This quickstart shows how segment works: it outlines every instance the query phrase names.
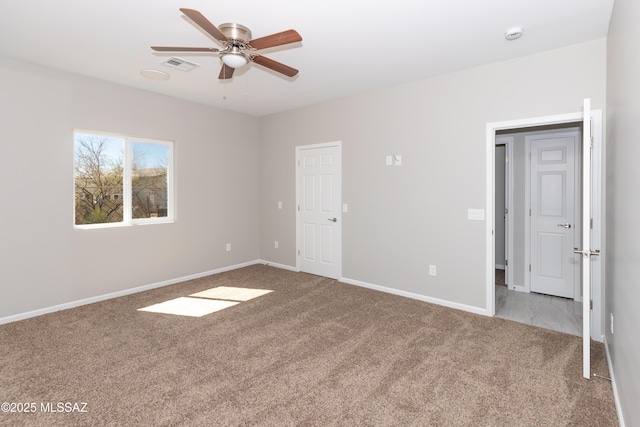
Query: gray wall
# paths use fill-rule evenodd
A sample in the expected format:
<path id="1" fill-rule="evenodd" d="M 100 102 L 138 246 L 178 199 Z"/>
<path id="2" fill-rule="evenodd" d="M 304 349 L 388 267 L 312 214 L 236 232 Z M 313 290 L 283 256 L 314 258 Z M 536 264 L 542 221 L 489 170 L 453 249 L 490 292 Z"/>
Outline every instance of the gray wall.
<path id="1" fill-rule="evenodd" d="M 453 73 L 385 90 L 381 90 L 264 117 L 260 120 L 261 156 L 261 256 L 267 260 L 295 267 L 295 146 L 339 140 L 343 142 L 343 201 L 349 205 L 349 212 L 343 215 L 343 277 L 349 279 L 482 309 L 486 306 L 485 261 L 485 222 L 467 220 L 467 208 L 486 208 L 485 132 L 487 123 L 576 112 L 581 111 L 583 98 L 591 97 L 593 109 L 605 109 L 605 39 L 557 50 Z M 387 167 L 384 161 L 387 154 L 402 154 L 403 167 Z M 434 277 L 427 274 L 429 263 L 438 266 L 438 275 Z M 277 211 L 277 200 L 283 200 L 285 209 Z M 273 248 L 273 240 L 280 241 L 280 249 Z"/>
<path id="2" fill-rule="evenodd" d="M 640 153 L 640 99 L 640 3 L 636 0 L 616 0 L 607 40 L 607 159 L 606 163 L 607 179 L 606 208 L 607 216 L 606 227 L 607 231 L 606 246 L 608 252 L 606 274 L 606 340 L 609 349 L 625 423 L 628 427 L 640 425 L 640 343 L 639 337 L 640 313 L 638 306 L 640 300 L 640 235 L 638 223 L 640 212 L 640 169 L 639 165 Z M 610 314 L 614 315 L 614 334 L 610 330 Z"/>
<path id="3" fill-rule="evenodd" d="M 209 271 L 259 258 L 258 119 L 35 66 L 0 58 L 0 111 L 2 135 L 0 142 L 0 176 L 3 186 L 0 216 L 0 319 L 14 315 Z M 73 128 L 126 134 L 141 137 L 175 141 L 177 184 L 177 218 L 176 223 L 87 230 L 73 228 Z M 226 242 L 232 243 L 232 252 L 225 252 Z"/>

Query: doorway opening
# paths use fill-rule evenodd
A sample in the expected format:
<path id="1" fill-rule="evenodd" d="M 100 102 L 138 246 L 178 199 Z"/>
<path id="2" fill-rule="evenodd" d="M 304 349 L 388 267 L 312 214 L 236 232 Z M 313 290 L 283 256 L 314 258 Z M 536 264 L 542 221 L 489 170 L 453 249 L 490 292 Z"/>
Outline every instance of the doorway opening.
<path id="1" fill-rule="evenodd" d="M 561 132 L 577 127 L 581 130 L 583 115 L 580 111 L 576 113 L 487 124 L 487 224 L 487 310 L 489 315 L 496 315 L 497 305 L 503 302 L 496 291 L 496 270 L 499 278 L 504 271 L 504 286 L 497 292 L 513 291 L 513 285 L 521 292 L 509 292 L 521 299 L 532 296 L 529 306 L 521 310 L 526 317 L 533 311 L 545 311 L 539 308 L 541 303 L 533 301 L 538 296 L 545 299 L 553 299 L 545 295 L 532 294 L 530 288 L 525 292 L 524 283 L 518 281 L 520 277 L 527 277 L 516 272 L 515 260 L 518 256 L 524 261 L 523 254 L 518 255 L 518 247 L 514 244 L 509 245 L 506 240 L 503 248 L 496 245 L 497 239 L 502 239 L 498 227 L 513 235 L 517 226 L 516 215 L 514 198 L 524 196 L 511 190 L 512 198 L 502 196 L 496 187 L 497 173 L 514 174 L 514 148 L 524 148 L 515 146 L 516 135 L 539 132 L 543 134 Z M 591 193 L 592 219 L 592 245 L 599 247 L 602 243 L 602 210 L 601 206 L 602 178 L 602 111 L 592 111 L 590 115 L 591 119 L 591 131 L 593 135 L 592 189 Z M 590 318 L 590 335 L 593 340 L 602 341 L 602 327 L 603 321 L 601 296 L 602 266 L 604 260 L 601 256 L 593 264 L 591 268 L 593 278 L 591 291 L 593 308 Z M 580 309 L 576 302 L 581 300 L 578 286 L 578 293 L 570 299 L 563 299 L 570 307 L 564 311 L 579 313 Z M 504 197 L 504 208 L 500 208 L 498 197 Z M 523 261 L 518 268 L 528 270 L 528 264 Z M 541 319 L 537 325 L 550 327 L 542 323 L 547 319 Z M 503 181 L 502 185 L 503 189 L 508 185 L 508 181 Z M 505 225 L 497 225 L 502 217 Z M 520 212 L 520 220 L 525 217 L 524 212 Z M 496 152 L 502 157 L 502 166 Z M 571 249 L 578 246 L 572 242 Z"/>
<path id="2" fill-rule="evenodd" d="M 581 122 L 566 123 L 502 130 L 496 132 L 495 165 L 495 256 L 496 263 L 495 316 L 502 318 L 580 336 L 582 335 L 582 313 L 580 279 L 580 259 L 574 256 L 573 248 L 580 246 L 580 194 Z"/>

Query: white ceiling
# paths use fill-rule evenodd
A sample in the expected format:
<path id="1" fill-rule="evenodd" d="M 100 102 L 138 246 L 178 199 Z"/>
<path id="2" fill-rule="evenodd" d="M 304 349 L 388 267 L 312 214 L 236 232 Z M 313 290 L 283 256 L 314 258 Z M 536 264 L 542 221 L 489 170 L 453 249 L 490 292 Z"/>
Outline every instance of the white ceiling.
<path id="1" fill-rule="evenodd" d="M 227 1 L 195 0 L 3 0 L 0 6 L 0 56 L 71 71 L 75 73 L 256 116 L 260 116 L 374 89 L 393 86 L 453 71 L 606 37 L 614 0 L 260 0 Z M 301 43 L 259 51 L 266 56 L 300 70 L 298 77 L 286 78 L 255 64 L 236 70 L 233 80 L 221 81 L 217 78 L 221 66 L 219 58 L 212 54 L 158 53 L 151 50 L 150 45 L 221 47 L 216 41 L 204 33 L 180 12 L 180 8 L 197 9 L 215 25 L 231 21 L 249 27 L 256 38 L 293 28 L 304 38 Z M 197 63 L 201 66 L 187 73 L 161 64 L 172 55 Z M 172 77 L 166 81 L 150 80 L 139 75 L 142 68 L 154 68 L 168 72 Z M 504 32 L 514 26 L 522 26 L 525 34 L 520 40 L 509 42 L 504 39 Z"/>

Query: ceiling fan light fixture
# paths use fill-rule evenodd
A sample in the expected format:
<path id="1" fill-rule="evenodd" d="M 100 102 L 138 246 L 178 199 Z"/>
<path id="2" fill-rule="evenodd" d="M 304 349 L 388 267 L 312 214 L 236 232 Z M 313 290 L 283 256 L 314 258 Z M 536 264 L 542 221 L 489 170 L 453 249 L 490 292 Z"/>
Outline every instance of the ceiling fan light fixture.
<path id="1" fill-rule="evenodd" d="M 246 55 L 241 52 L 239 48 L 235 47 L 231 51 L 227 53 L 221 54 L 221 58 L 224 64 L 232 68 L 239 68 L 247 64 L 248 64 L 249 60 Z"/>

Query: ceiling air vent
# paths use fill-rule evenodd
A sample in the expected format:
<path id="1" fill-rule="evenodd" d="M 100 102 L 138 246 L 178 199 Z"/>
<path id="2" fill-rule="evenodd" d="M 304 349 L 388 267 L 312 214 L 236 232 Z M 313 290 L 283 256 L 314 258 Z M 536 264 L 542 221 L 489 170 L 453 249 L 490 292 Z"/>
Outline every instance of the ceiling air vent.
<path id="1" fill-rule="evenodd" d="M 163 62 L 163 65 L 176 69 L 183 71 L 190 71 L 194 69 L 200 65 L 181 58 L 176 57 L 172 57 Z"/>

